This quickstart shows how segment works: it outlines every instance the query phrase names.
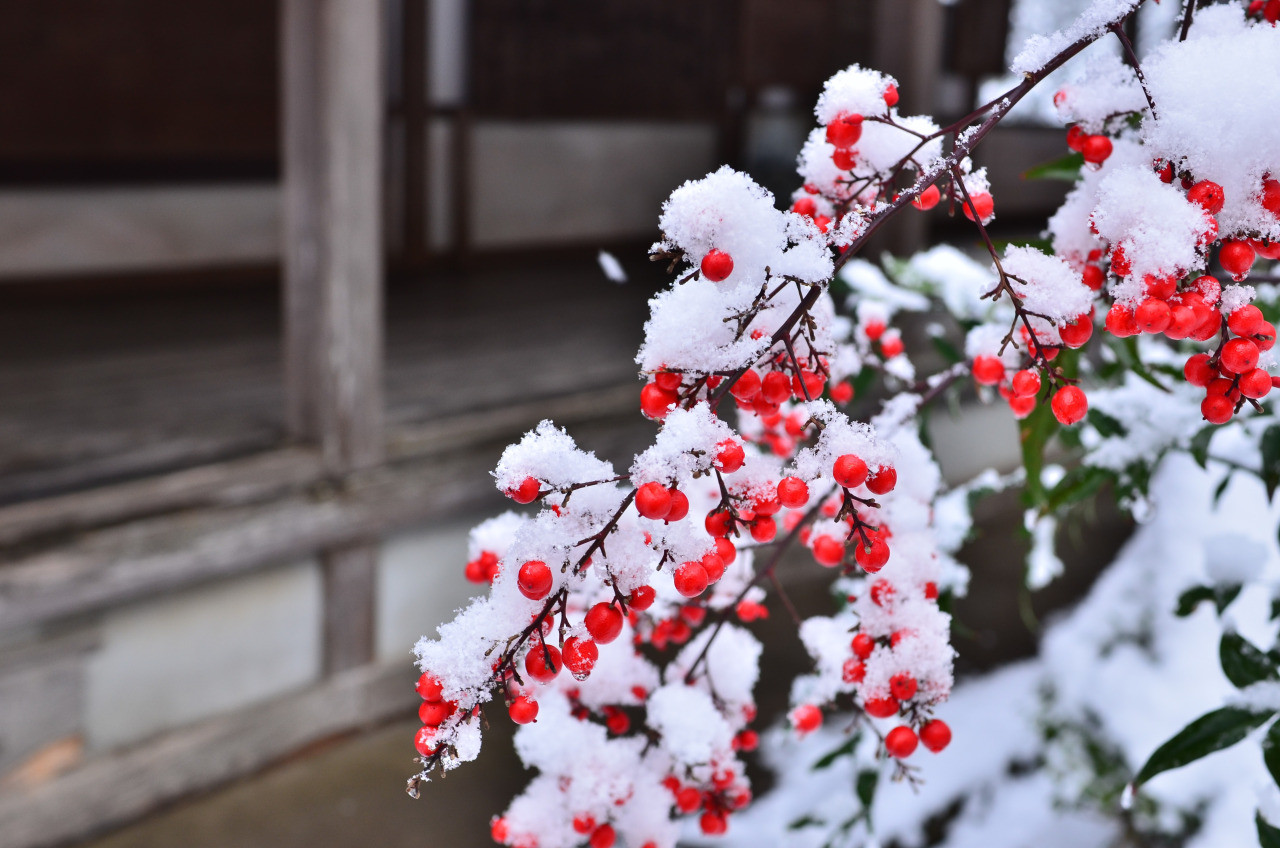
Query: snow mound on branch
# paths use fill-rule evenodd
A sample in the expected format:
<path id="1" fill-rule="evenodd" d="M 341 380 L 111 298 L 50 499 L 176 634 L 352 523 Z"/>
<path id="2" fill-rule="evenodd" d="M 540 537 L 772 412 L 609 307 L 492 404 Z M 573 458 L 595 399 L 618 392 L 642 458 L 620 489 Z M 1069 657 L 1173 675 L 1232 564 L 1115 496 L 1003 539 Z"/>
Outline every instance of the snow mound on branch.
<path id="1" fill-rule="evenodd" d="M 1014 75 L 1034 74 L 1039 71 L 1057 55 L 1079 40 L 1097 36 L 1104 32 L 1111 23 L 1119 20 L 1139 5 L 1142 0 L 1094 0 L 1071 25 L 1047 35 L 1035 35 L 1029 38 L 1021 50 L 1014 58 L 1009 68 Z"/>
<path id="2" fill-rule="evenodd" d="M 895 78 L 855 64 L 837 73 L 827 80 L 815 106 L 814 112 L 820 124 L 827 125 L 842 115 L 883 116 L 888 114 L 889 108 L 884 99 L 884 94 L 890 85 L 896 85 Z"/>
<path id="3" fill-rule="evenodd" d="M 1009 281 L 1022 299 L 1026 309 L 1060 325 L 1088 312 L 1092 305 L 1093 293 L 1082 281 L 1080 274 L 1061 258 L 1045 254 L 1031 247 L 1010 247 L 1006 249 L 1002 263 L 1006 273 L 1020 279 Z"/>
<path id="4" fill-rule="evenodd" d="M 1280 238 L 1280 222 L 1260 205 L 1261 180 L 1265 174 L 1280 174 L 1280 147 L 1277 143 L 1276 119 L 1280 112 L 1280 87 L 1265 81 L 1280 80 L 1280 28 L 1247 25 L 1238 6 L 1214 6 L 1198 12 L 1188 41 L 1167 43 L 1142 64 L 1158 111 L 1158 118 L 1144 122 L 1142 133 L 1152 154 L 1177 161 L 1198 180 L 1209 179 L 1222 186 L 1226 201 L 1217 216 L 1222 235 L 1248 232 Z"/>

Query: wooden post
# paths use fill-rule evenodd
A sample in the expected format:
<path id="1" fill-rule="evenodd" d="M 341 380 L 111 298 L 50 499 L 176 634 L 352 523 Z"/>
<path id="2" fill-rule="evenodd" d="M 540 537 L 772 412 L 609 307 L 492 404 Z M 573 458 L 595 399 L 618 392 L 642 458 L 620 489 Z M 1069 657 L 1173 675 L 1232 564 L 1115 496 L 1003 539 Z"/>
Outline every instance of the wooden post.
<path id="1" fill-rule="evenodd" d="M 383 257 L 381 188 L 384 135 L 383 51 L 384 5 L 380 0 L 282 0 L 283 280 L 284 351 L 287 424 L 292 437 L 319 447 L 326 473 L 336 478 L 379 464 L 384 456 L 382 285 Z M 373 657 L 377 540 L 320 553 L 324 573 L 323 668 L 328 674 L 368 662 Z"/>
<path id="2" fill-rule="evenodd" d="M 377 0 L 282 0 L 284 333 L 287 424 L 293 437 L 319 445 L 328 471 L 336 476 L 377 464 L 383 457 L 382 330 L 382 290 L 383 256 L 381 191 L 383 136 L 383 4 Z"/>

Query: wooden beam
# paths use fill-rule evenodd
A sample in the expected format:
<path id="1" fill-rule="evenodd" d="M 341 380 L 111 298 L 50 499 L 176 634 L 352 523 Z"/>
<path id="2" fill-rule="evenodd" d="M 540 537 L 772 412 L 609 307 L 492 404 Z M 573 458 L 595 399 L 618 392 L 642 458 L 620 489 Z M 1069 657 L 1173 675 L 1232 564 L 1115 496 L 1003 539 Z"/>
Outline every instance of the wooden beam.
<path id="1" fill-rule="evenodd" d="M 436 518 L 493 504 L 494 490 L 484 472 L 510 436 L 544 417 L 598 431 L 590 443 L 603 454 L 629 455 L 652 434 L 648 424 L 635 415 L 635 386 L 578 395 L 523 408 L 521 422 L 506 418 L 501 432 L 480 426 L 474 413 L 405 433 L 397 439 L 399 457 L 415 456 L 350 478 L 344 486 L 297 491 L 267 502 L 182 511 L 80 534 L 73 540 L 34 552 L 18 546 L 0 559 L 0 633 L 40 625 L 287 563 L 382 536 Z"/>
<path id="2" fill-rule="evenodd" d="M 322 556 L 324 609 L 323 615 L 322 662 L 324 674 L 329 675 L 350 669 L 370 662 L 374 655 L 377 563 L 380 549 L 377 542 L 358 542 L 327 550 Z"/>
<path id="3" fill-rule="evenodd" d="M 384 108 L 383 55 L 384 4 L 379 0 L 282 0 L 283 219 L 285 380 L 288 427 L 296 438 L 319 445 L 327 470 L 338 475 L 377 464 L 383 456 L 382 329 L 383 251 L 381 193 Z"/>
<path id="4" fill-rule="evenodd" d="M 427 43 L 427 0 L 403 0 L 403 25 L 402 80 L 405 153 L 404 260 L 409 267 L 421 267 L 427 256 L 428 205 L 427 168 L 429 149 L 427 95 L 428 48 Z"/>
<path id="5" fill-rule="evenodd" d="M 67 843 L 114 825 L 120 825 L 194 791 L 208 789 L 279 760 L 307 744 L 360 726 L 384 721 L 409 712 L 418 699 L 412 688 L 414 672 L 408 662 L 391 666 L 366 666 L 334 677 L 314 687 L 168 733 L 146 745 L 119 753 L 95 757 L 82 767 L 37 786 L 0 792 L 0 828 L 6 848 L 43 848 Z"/>

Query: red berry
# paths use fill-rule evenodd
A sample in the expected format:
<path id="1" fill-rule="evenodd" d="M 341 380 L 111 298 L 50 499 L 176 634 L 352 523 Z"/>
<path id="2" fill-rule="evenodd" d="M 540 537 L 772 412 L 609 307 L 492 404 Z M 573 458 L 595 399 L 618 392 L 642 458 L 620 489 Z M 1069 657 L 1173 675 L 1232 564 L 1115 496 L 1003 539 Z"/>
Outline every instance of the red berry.
<path id="1" fill-rule="evenodd" d="M 1249 272 L 1256 258 L 1255 250 L 1246 242 L 1237 240 L 1228 240 L 1223 243 L 1219 251 L 1218 259 L 1223 268 L 1237 281 L 1242 280 Z"/>
<path id="2" fill-rule="evenodd" d="M 790 719 L 793 726 L 800 734 L 809 733 L 821 726 L 823 719 L 821 711 L 817 706 L 806 704 L 796 707 L 790 714 Z"/>
<path id="3" fill-rule="evenodd" d="M 902 672 L 893 676 L 890 680 L 890 689 L 894 697 L 900 701 L 908 701 L 915 696 L 918 690 L 918 682 L 915 677 L 906 672 Z"/>
<path id="4" fill-rule="evenodd" d="M 702 557 L 699 561 L 707 575 L 709 584 L 713 584 L 719 581 L 725 572 L 726 565 L 722 558 L 715 552 L 709 552 Z M 699 614 L 704 614 L 706 611 L 699 607 L 697 609 Z"/>
<path id="5" fill-rule="evenodd" d="M 1005 374 L 1004 365 L 998 357 L 987 355 L 980 355 L 974 358 L 972 369 L 975 381 L 982 385 L 996 385 L 1003 381 Z"/>
<path id="6" fill-rule="evenodd" d="M 892 108 L 899 102 L 899 93 L 896 84 L 890 82 L 883 94 L 883 98 L 886 105 Z"/>
<path id="7" fill-rule="evenodd" d="M 758 734 L 754 731 L 749 729 L 745 729 L 736 735 L 733 741 L 733 746 L 735 750 L 746 751 L 752 751 L 757 749 L 759 742 Z"/>
<path id="8" fill-rule="evenodd" d="M 750 523 L 750 534 L 754 541 L 762 544 L 770 542 L 775 538 L 777 529 L 776 523 L 772 517 L 766 516 L 758 516 Z"/>
<path id="9" fill-rule="evenodd" d="M 886 718 L 897 714 L 899 710 L 899 704 L 893 697 L 886 698 L 867 699 L 864 704 L 864 709 L 867 714 L 877 718 Z"/>
<path id="10" fill-rule="evenodd" d="M 435 727 L 447 720 L 455 712 L 456 706 L 455 702 L 440 702 L 424 701 L 419 707 L 419 717 L 424 725 Z"/>
<path id="11" fill-rule="evenodd" d="M 781 479 L 777 486 L 778 500 L 783 506 L 794 509 L 802 507 L 809 501 L 809 491 L 805 482 L 797 477 L 792 476 Z"/>
<path id="12" fill-rule="evenodd" d="M 1171 311 L 1169 305 L 1162 300 L 1154 298 L 1147 298 L 1138 305 L 1134 312 L 1134 318 L 1139 328 L 1145 333 L 1161 333 L 1168 327 L 1171 317 Z"/>
<path id="13" fill-rule="evenodd" d="M 1207 386 L 1212 379 L 1218 377 L 1218 372 L 1210 363 L 1210 356 L 1204 352 L 1194 355 L 1188 359 L 1184 366 L 1183 373 L 1187 381 L 1194 386 L 1203 387 Z"/>
<path id="14" fill-rule="evenodd" d="M 1233 374 L 1245 374 L 1256 368 L 1259 358 L 1258 346 L 1251 339 L 1237 338 L 1229 341 L 1223 346 L 1219 360 L 1222 369 Z"/>
<path id="15" fill-rule="evenodd" d="M 1101 289 L 1105 279 L 1105 275 L 1101 268 L 1095 265 L 1086 265 L 1082 273 L 1082 283 L 1092 290 L 1097 291 Z"/>
<path id="16" fill-rule="evenodd" d="M 728 831 L 728 820 L 727 816 L 724 812 L 717 810 L 707 810 L 701 816 L 699 820 L 699 825 L 701 830 L 705 835 L 712 836 L 722 835 Z"/>
<path id="17" fill-rule="evenodd" d="M 1067 129 L 1066 136 L 1066 143 L 1069 149 L 1078 152 L 1082 151 L 1085 141 L 1090 136 L 1080 125 L 1074 124 Z"/>
<path id="18" fill-rule="evenodd" d="M 865 678 L 865 664 L 859 660 L 851 658 L 844 663 L 842 667 L 842 680 L 846 683 L 861 683 Z"/>
<path id="19" fill-rule="evenodd" d="M 576 833 L 585 834 L 594 830 L 596 825 L 594 817 L 584 814 L 575 817 L 573 821 L 573 827 Z"/>
<path id="20" fill-rule="evenodd" d="M 835 567 L 843 561 L 845 553 L 844 545 L 836 539 L 828 535 L 823 534 L 818 536 L 813 540 L 812 549 L 815 560 L 820 564 L 827 567 Z"/>
<path id="21" fill-rule="evenodd" d="M 1223 424 L 1230 420 L 1234 412 L 1234 403 L 1226 397 L 1220 394 L 1211 394 L 1205 398 L 1201 405 L 1202 416 L 1212 424 Z"/>
<path id="22" fill-rule="evenodd" d="M 838 148 L 833 151 L 831 158 L 834 165 L 841 170 L 850 170 L 854 167 L 855 161 L 855 151 L 848 148 Z"/>
<path id="23" fill-rule="evenodd" d="M 589 844 L 590 848 L 612 848 L 616 839 L 615 829 L 610 824 L 604 824 L 596 828 L 589 838 Z"/>
<path id="24" fill-rule="evenodd" d="M 609 603 L 601 602 L 594 605 L 586 614 L 584 623 L 593 640 L 600 644 L 608 644 L 615 640 L 621 632 L 623 624 L 623 615 L 616 605 Z"/>
<path id="25" fill-rule="evenodd" d="M 656 383 L 648 383 L 642 388 L 640 401 L 643 414 L 651 419 L 660 419 L 665 418 L 671 406 L 676 405 L 680 400 L 675 393 L 661 389 Z"/>
<path id="26" fill-rule="evenodd" d="M 671 490 L 657 482 L 648 482 L 638 487 L 635 499 L 637 510 L 642 516 L 653 520 L 661 520 L 666 518 L 671 510 L 672 502 Z"/>
<path id="27" fill-rule="evenodd" d="M 841 115 L 826 126 L 826 140 L 836 148 L 841 149 L 852 147 L 861 138 L 863 117 L 859 115 Z"/>
<path id="28" fill-rule="evenodd" d="M 867 339 L 871 341 L 877 341 L 882 336 L 886 329 L 886 325 L 883 321 L 872 319 L 867 322 L 863 328 L 863 332 Z"/>
<path id="29" fill-rule="evenodd" d="M 518 573 L 518 588 L 523 595 L 531 600 L 540 600 L 546 597 L 553 585 L 553 576 L 547 565 L 543 561 L 533 560 L 522 564 Z"/>
<path id="30" fill-rule="evenodd" d="M 535 477 L 526 477 L 519 485 L 511 489 L 507 490 L 506 495 L 519 504 L 528 504 L 538 497 L 540 490 L 540 483 Z"/>
<path id="31" fill-rule="evenodd" d="M 1077 349 L 1083 346 L 1091 337 L 1093 330 L 1093 323 L 1090 315 L 1080 315 L 1060 328 L 1059 332 L 1063 342 L 1068 348 Z"/>
<path id="32" fill-rule="evenodd" d="M 902 353 L 904 349 L 904 342 L 899 334 L 895 333 L 893 334 L 886 334 L 882 337 L 881 344 L 881 352 L 885 358 L 892 358 Z"/>
<path id="33" fill-rule="evenodd" d="M 1241 336 L 1249 336 L 1256 332 L 1261 326 L 1265 319 L 1262 312 L 1255 305 L 1249 304 L 1234 310 L 1228 318 L 1228 326 L 1232 333 Z"/>
<path id="34" fill-rule="evenodd" d="M 1186 304 L 1176 304 L 1171 307 L 1169 324 L 1164 331 L 1170 339 L 1184 339 L 1191 335 L 1199 323 L 1194 310 Z"/>
<path id="35" fill-rule="evenodd" d="M 675 805 L 679 811 L 686 814 L 698 810 L 702 805 L 702 794 L 696 787 L 684 787 L 676 790 L 674 801 Z"/>
<path id="36" fill-rule="evenodd" d="M 992 196 L 984 191 L 976 194 L 971 194 L 969 200 L 972 202 L 965 202 L 962 206 L 963 213 L 970 221 L 974 221 L 976 212 L 976 218 L 984 224 L 992 217 L 994 210 L 994 202 Z"/>
<path id="37" fill-rule="evenodd" d="M 1109 308 L 1105 321 L 1106 330 L 1119 338 L 1123 338 L 1138 334 L 1139 330 L 1133 311 L 1119 303 L 1115 303 Z"/>
<path id="38" fill-rule="evenodd" d="M 1280 218 L 1280 181 L 1269 178 L 1263 181 L 1260 201 L 1263 207 L 1275 217 Z"/>
<path id="39" fill-rule="evenodd" d="M 733 563 L 736 558 L 736 549 L 732 542 L 725 538 L 721 537 L 715 538 L 716 553 L 721 559 L 723 563 L 727 566 Z"/>
<path id="40" fill-rule="evenodd" d="M 682 386 L 682 376 L 679 372 L 661 371 L 653 375 L 653 382 L 665 391 L 671 392 L 675 392 Z"/>
<path id="41" fill-rule="evenodd" d="M 808 217 L 813 217 L 817 211 L 817 206 L 815 201 L 810 197 L 802 197 L 795 201 L 792 207 L 792 211 L 798 214 Z"/>
<path id="42" fill-rule="evenodd" d="M 1272 381 L 1270 376 L 1264 369 L 1256 368 L 1241 377 L 1239 384 L 1239 390 L 1243 396 L 1253 399 L 1259 399 L 1266 396 L 1272 388 Z"/>
<path id="43" fill-rule="evenodd" d="M 733 530 L 733 517 L 729 511 L 720 509 L 709 512 L 704 522 L 707 533 L 714 537 L 727 537 Z"/>
<path id="44" fill-rule="evenodd" d="M 870 657 L 875 647 L 875 640 L 870 636 L 863 633 L 859 633 L 854 636 L 851 643 L 851 648 L 856 656 L 864 660 Z"/>
<path id="45" fill-rule="evenodd" d="M 908 726 L 898 726 L 889 732 L 885 738 L 885 746 L 888 753 L 895 758 L 904 759 L 908 757 L 917 749 L 918 739 L 915 733 Z"/>
<path id="46" fill-rule="evenodd" d="M 591 640 L 572 636 L 565 640 L 564 644 L 563 657 L 564 664 L 576 680 L 584 680 L 588 678 L 599 656 L 598 646 Z"/>
<path id="47" fill-rule="evenodd" d="M 438 679 L 428 673 L 423 673 L 419 678 L 415 686 L 416 692 L 426 701 L 437 702 L 442 700 L 442 684 Z"/>
<path id="48" fill-rule="evenodd" d="M 1041 381 L 1039 374 L 1035 370 L 1025 369 L 1016 373 L 1011 382 L 1013 394 L 1018 397 L 1033 397 L 1040 391 Z"/>
<path id="49" fill-rule="evenodd" d="M 1009 406 L 1015 417 L 1019 420 L 1023 419 L 1030 415 L 1036 408 L 1036 396 L 1020 397 L 1012 396 L 1008 398 Z"/>
<path id="50" fill-rule="evenodd" d="M 939 592 L 937 583 L 933 581 L 930 581 L 925 584 L 925 589 L 924 593 L 927 600 L 937 600 Z"/>
<path id="51" fill-rule="evenodd" d="M 640 611 L 644 611 L 650 608 L 656 598 L 656 592 L 651 586 L 645 585 L 634 589 L 628 599 L 628 605 L 634 609 Z"/>
<path id="52" fill-rule="evenodd" d="M 832 401 L 838 404 L 843 405 L 848 403 L 853 399 L 854 391 L 851 385 L 847 382 L 840 382 L 831 387 L 830 394 Z"/>
<path id="53" fill-rule="evenodd" d="M 770 404 L 779 404 L 791 398 L 791 386 L 790 381 L 786 374 L 778 371 L 770 371 L 763 379 L 761 387 L 761 396 Z"/>
<path id="54" fill-rule="evenodd" d="M 727 253 L 713 248 L 703 258 L 700 267 L 702 275 L 711 282 L 719 282 L 724 280 L 732 274 L 734 267 L 733 258 Z"/>
<path id="55" fill-rule="evenodd" d="M 509 714 L 513 722 L 523 725 L 535 722 L 540 707 L 536 701 L 526 696 L 522 695 L 515 698 L 509 706 Z"/>
<path id="56" fill-rule="evenodd" d="M 855 546 L 855 558 L 859 565 L 868 573 L 876 573 L 886 564 L 890 556 L 890 550 L 887 544 L 881 539 L 875 536 L 870 536 L 870 544 L 866 544 L 859 541 Z"/>
<path id="57" fill-rule="evenodd" d="M 554 646 L 540 643 L 531 648 L 526 656 L 525 665 L 526 671 L 532 679 L 542 682 L 548 682 L 556 677 L 562 665 L 562 659 L 559 649 Z"/>
<path id="58" fill-rule="evenodd" d="M 673 576 L 675 587 L 682 596 L 688 598 L 697 597 L 708 587 L 709 581 L 706 571 L 699 561 L 690 561 L 684 563 L 676 569 Z"/>
<path id="59" fill-rule="evenodd" d="M 687 496 L 678 489 L 672 488 L 668 490 L 671 498 L 671 506 L 664 519 L 669 523 L 680 521 L 688 515 L 689 503 Z"/>
<path id="60" fill-rule="evenodd" d="M 435 727 L 428 727 L 424 726 L 417 731 L 414 738 L 414 747 L 422 757 L 429 757 L 435 754 L 438 749 L 434 744 L 434 740 L 436 731 Z"/>
<path id="61" fill-rule="evenodd" d="M 866 463 L 858 456 L 851 454 L 845 454 L 838 457 L 833 464 L 833 479 L 844 488 L 854 488 L 866 481 L 868 470 Z"/>
<path id="62" fill-rule="evenodd" d="M 1051 406 L 1053 413 L 1059 422 L 1065 426 L 1073 425 L 1083 419 L 1088 409 L 1088 403 L 1084 392 L 1076 386 L 1065 386 L 1056 393 L 1052 399 Z"/>
<path id="63" fill-rule="evenodd" d="M 884 607 L 891 602 L 895 591 L 891 583 L 883 578 L 874 582 L 871 586 L 869 592 L 873 602 L 878 606 Z"/>
<path id="64" fill-rule="evenodd" d="M 927 722 L 921 727 L 919 735 L 920 741 L 927 749 L 934 753 L 938 753 L 948 746 L 952 738 L 951 730 L 947 724 L 940 720 L 935 719 Z"/>
<path id="65" fill-rule="evenodd" d="M 1108 137 L 1100 135 L 1089 135 L 1083 140 L 1081 151 L 1086 162 L 1094 164 L 1101 164 L 1111 155 L 1113 148 L 1112 142 Z"/>
<path id="66" fill-rule="evenodd" d="M 740 443 L 732 439 L 726 439 L 718 444 L 714 464 L 718 469 L 725 473 L 733 473 L 741 468 L 745 460 L 745 451 Z"/>
<path id="67" fill-rule="evenodd" d="M 921 192 L 911 203 L 915 208 L 924 211 L 934 208 L 940 200 L 940 191 L 936 185 L 930 185 Z"/>
<path id="68" fill-rule="evenodd" d="M 896 487 L 897 477 L 896 470 L 893 466 L 887 465 L 879 468 L 869 476 L 866 482 L 867 488 L 874 494 L 883 495 L 888 493 Z"/>
<path id="69" fill-rule="evenodd" d="M 1203 180 L 1192 185 L 1187 194 L 1187 200 L 1200 206 L 1211 215 L 1216 215 L 1223 208 L 1225 197 L 1224 191 L 1220 185 L 1211 181 Z"/>
<path id="70" fill-rule="evenodd" d="M 1252 336 L 1260 351 L 1266 351 L 1271 350 L 1275 343 L 1276 337 L 1276 330 L 1272 322 L 1264 321 L 1260 327 Z"/>
<path id="71" fill-rule="evenodd" d="M 761 380 L 758 372 L 752 369 L 747 369 L 730 388 L 730 392 L 737 400 L 745 402 L 753 399 L 759 394 L 761 387 Z"/>

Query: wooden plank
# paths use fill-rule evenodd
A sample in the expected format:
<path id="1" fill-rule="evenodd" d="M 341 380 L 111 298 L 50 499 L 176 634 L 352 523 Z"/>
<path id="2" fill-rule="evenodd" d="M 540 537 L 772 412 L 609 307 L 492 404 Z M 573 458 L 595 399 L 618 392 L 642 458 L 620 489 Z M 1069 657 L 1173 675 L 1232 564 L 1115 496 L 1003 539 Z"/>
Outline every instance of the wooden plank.
<path id="1" fill-rule="evenodd" d="M 319 456 L 315 451 L 302 448 L 285 448 L 240 459 L 230 460 L 130 482 L 0 508 L 0 546 L 10 545 L 33 537 L 72 532 L 181 509 L 213 505 L 227 506 L 256 502 L 315 481 L 322 474 Z"/>
<path id="2" fill-rule="evenodd" d="M 392 666 L 366 666 L 337 675 L 310 689 L 236 711 L 169 733 L 138 748 L 92 759 L 83 766 L 41 785 L 0 793 L 0 828 L 6 848 L 40 848 L 62 844 L 143 815 L 166 802 L 198 790 L 207 789 L 273 763 L 305 745 L 361 726 L 380 722 L 409 712 L 418 698 L 412 690 L 413 669 L 405 663 Z"/>
<path id="3" fill-rule="evenodd" d="M 330 675 L 371 662 L 374 655 L 377 562 L 380 548 L 377 542 L 359 542 L 330 549 L 322 555 L 323 577 L 323 619 L 322 666 L 325 674 Z"/>
<path id="4" fill-rule="evenodd" d="M 328 469 L 336 474 L 376 465 L 382 458 L 383 394 L 381 165 L 383 140 L 383 3 L 366 0 L 283 0 L 282 11 L 284 193 L 283 197 L 285 290 L 284 328 L 287 420 L 292 434 L 318 443 Z"/>
<path id="5" fill-rule="evenodd" d="M 0 557 L 0 632 L 63 619 L 314 555 L 318 551 L 349 545 L 436 518 L 497 503 L 492 483 L 486 473 L 511 431 L 488 442 L 471 442 L 471 450 L 458 449 L 459 431 L 419 435 L 418 444 L 436 444 L 443 452 L 400 462 L 350 478 L 344 487 L 291 495 L 268 503 L 187 511 L 85 533 L 73 541 L 45 551 L 10 554 L 7 563 Z M 600 406 L 578 410 L 598 426 L 597 445 L 606 454 L 629 455 L 652 431 L 635 413 L 634 394 L 630 392 L 611 419 Z M 521 426 L 532 426 L 543 416 L 534 415 Z M 560 424 L 575 424 L 573 417 L 557 417 Z M 544 412 L 565 411 L 548 406 Z"/>

